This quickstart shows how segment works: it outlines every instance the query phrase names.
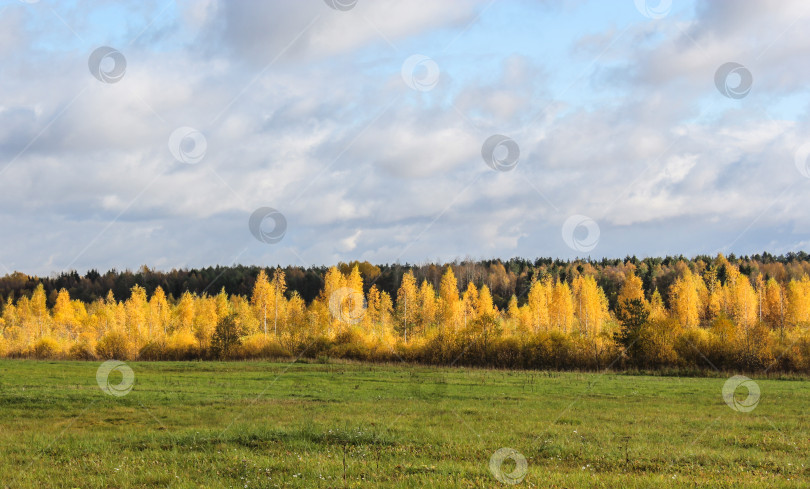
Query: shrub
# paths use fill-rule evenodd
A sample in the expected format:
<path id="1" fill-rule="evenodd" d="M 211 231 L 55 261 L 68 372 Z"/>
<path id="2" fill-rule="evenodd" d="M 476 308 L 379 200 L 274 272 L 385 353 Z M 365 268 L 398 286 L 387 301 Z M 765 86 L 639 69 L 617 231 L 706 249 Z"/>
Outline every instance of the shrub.
<path id="1" fill-rule="evenodd" d="M 232 351 L 241 344 L 242 328 L 235 313 L 231 313 L 223 318 L 217 323 L 211 343 L 211 349 L 212 355 L 216 358 L 229 358 Z"/>
<path id="2" fill-rule="evenodd" d="M 532 369 L 542 369 L 550 367 L 550 362 L 552 345 L 550 336 L 544 333 L 530 335 L 523 344 L 523 349 L 524 367 Z"/>
<path id="3" fill-rule="evenodd" d="M 674 349 L 678 356 L 685 365 L 683 366 L 694 367 L 704 369 L 711 367 L 708 355 L 713 352 L 712 345 L 714 343 L 712 335 L 708 331 L 701 328 L 688 328 L 675 340 Z"/>
<path id="4" fill-rule="evenodd" d="M 489 346 L 492 352 L 491 359 L 491 364 L 499 368 L 519 368 L 522 364 L 522 349 L 518 339 L 519 338 L 510 337 L 506 338 L 495 338 Z"/>
<path id="5" fill-rule="evenodd" d="M 365 335 L 354 327 L 346 327 L 335 336 L 331 346 L 326 352 L 329 357 L 356 360 L 368 360 L 370 351 L 366 343 L 366 339 Z"/>
<path id="6" fill-rule="evenodd" d="M 168 358 L 167 347 L 166 343 L 163 341 L 155 341 L 145 344 L 139 351 L 137 356 L 141 359 L 151 361 L 164 360 Z"/>
<path id="7" fill-rule="evenodd" d="M 796 338 L 786 339 L 790 342 L 780 348 L 786 353 L 781 357 L 798 371 L 810 372 L 810 333 L 806 332 L 801 332 L 796 334 Z"/>
<path id="8" fill-rule="evenodd" d="M 342 343 L 333 346 L 328 352 L 328 356 L 335 358 L 358 360 L 360 361 L 367 360 L 368 356 L 368 351 L 362 344 L 352 343 Z"/>
<path id="9" fill-rule="evenodd" d="M 32 354 L 35 358 L 42 359 L 49 359 L 58 357 L 61 351 L 59 344 L 55 339 L 48 337 L 43 337 L 36 341 L 32 348 Z"/>
<path id="10" fill-rule="evenodd" d="M 770 331 L 763 323 L 756 323 L 743 330 L 738 336 L 737 345 L 739 366 L 748 371 L 765 369 L 771 367 L 774 360 Z"/>
<path id="11" fill-rule="evenodd" d="M 657 368 L 667 366 L 676 366 L 678 362 L 678 356 L 675 350 L 675 339 L 681 328 L 677 320 L 673 318 L 654 320 L 646 325 L 642 330 L 639 338 L 640 348 L 642 355 L 641 366 L 645 368 Z"/>
<path id="12" fill-rule="evenodd" d="M 639 299 L 631 299 L 624 302 L 616 311 L 616 316 L 621 325 L 621 329 L 614 334 L 615 341 L 622 346 L 631 364 L 635 366 L 641 366 L 644 362 L 644 347 L 642 339 L 645 331 L 649 326 L 649 319 L 650 313 L 646 305 Z"/>
<path id="13" fill-rule="evenodd" d="M 550 347 L 549 350 L 549 362 L 548 366 L 557 370 L 561 370 L 574 368 L 577 366 L 576 359 L 576 347 L 571 336 L 560 332 L 554 331 L 549 334 Z"/>
<path id="14" fill-rule="evenodd" d="M 179 361 L 196 359 L 201 357 L 201 352 L 198 341 L 192 333 L 185 331 L 178 331 L 173 334 L 167 339 L 164 354 L 165 359 Z"/>
<path id="15" fill-rule="evenodd" d="M 308 344 L 307 342 L 300 344 L 294 353 L 297 355 L 304 355 L 310 358 L 318 358 L 325 355 L 325 352 L 331 347 L 331 341 L 325 336 L 319 335 L 310 339 Z"/>
<path id="16" fill-rule="evenodd" d="M 292 357 L 291 353 L 276 340 L 272 338 L 266 337 L 261 333 L 246 337 L 241 340 L 241 345 L 235 348 L 231 354 L 232 358 L 248 359 L 265 358 L 283 358 Z"/>
<path id="17" fill-rule="evenodd" d="M 97 359 L 93 346 L 86 342 L 81 341 L 76 343 L 72 345 L 69 351 L 68 355 L 70 359 L 79 360 L 93 360 Z"/>
<path id="18" fill-rule="evenodd" d="M 105 334 L 99 341 L 96 346 L 96 354 L 102 359 L 106 360 L 110 359 L 123 360 L 129 360 L 131 357 L 131 349 L 128 341 L 126 337 L 123 333 L 116 331 L 112 331 Z"/>

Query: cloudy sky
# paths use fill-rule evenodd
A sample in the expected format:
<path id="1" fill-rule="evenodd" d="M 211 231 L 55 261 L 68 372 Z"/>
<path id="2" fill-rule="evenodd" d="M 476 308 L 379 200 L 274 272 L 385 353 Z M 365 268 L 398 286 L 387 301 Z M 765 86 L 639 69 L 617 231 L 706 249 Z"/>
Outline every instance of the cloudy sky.
<path id="1" fill-rule="evenodd" d="M 810 3 L 803 1 L 485 0 L 197 0 L 116 2 L 49 0 L 3 0 L 0 13 L 0 275 L 14 270 L 45 275 L 68 270 L 151 267 L 162 269 L 227 264 L 328 264 L 356 259 L 382 263 L 498 257 L 553 257 L 784 252 L 810 248 L 809 106 Z"/>

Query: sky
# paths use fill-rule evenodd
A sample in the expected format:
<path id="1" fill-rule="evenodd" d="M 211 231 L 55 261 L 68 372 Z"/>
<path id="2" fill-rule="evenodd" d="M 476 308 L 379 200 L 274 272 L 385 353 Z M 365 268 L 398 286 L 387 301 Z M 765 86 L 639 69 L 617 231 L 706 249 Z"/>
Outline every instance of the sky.
<path id="1" fill-rule="evenodd" d="M 217 265 L 328 265 L 360 259 L 376 263 L 419 263 L 470 258 L 601 257 L 782 253 L 810 249 L 810 84 L 808 1 L 531 0 L 218 0 L 136 1 L 2 0 L 0 14 L 0 273 L 56 274 L 69 270 L 203 267 Z"/>

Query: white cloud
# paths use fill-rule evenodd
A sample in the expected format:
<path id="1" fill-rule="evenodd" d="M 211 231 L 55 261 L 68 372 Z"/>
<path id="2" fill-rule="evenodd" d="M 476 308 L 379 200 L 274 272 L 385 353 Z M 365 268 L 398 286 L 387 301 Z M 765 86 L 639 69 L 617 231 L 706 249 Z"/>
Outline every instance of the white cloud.
<path id="1" fill-rule="evenodd" d="M 598 221 L 603 236 L 592 256 L 666 251 L 676 253 L 710 252 L 731 242 L 750 225 L 736 246 L 787 249 L 805 242 L 809 183 L 796 170 L 792 155 L 807 139 L 808 120 L 789 120 L 770 107 L 785 94 L 801 96 L 809 36 L 796 23 L 803 3 L 712 2 L 693 18 L 672 18 L 648 24 L 642 17 L 585 76 L 586 98 L 553 99 L 554 62 L 515 54 L 512 46 L 498 46 L 498 70 L 482 81 L 473 74 L 482 53 L 441 57 L 442 81 L 432 92 L 415 93 L 402 84 L 398 66 L 414 46 L 441 49 L 461 32 L 486 37 L 475 17 L 480 2 L 360 2 L 352 12 L 332 11 L 321 2 L 209 2 L 184 3 L 177 24 L 185 23 L 192 33 L 160 33 L 169 40 L 126 45 L 127 74 L 118 84 L 104 85 L 88 75 L 85 58 L 91 49 L 58 50 L 25 38 L 0 37 L 0 53 L 14 53 L 3 60 L 0 115 L 0 223 L 0 263 L 29 272 L 48 273 L 69 265 L 79 268 L 204 265 L 229 262 L 326 263 L 359 258 L 380 262 L 449 259 L 461 256 L 572 255 L 560 238 L 560 225 L 571 214 L 584 214 Z M 747 98 L 731 102 L 714 89 L 713 72 L 721 62 L 747 58 L 756 86 Z M 246 228 L 249 214 L 261 205 L 277 208 L 288 218 L 288 232 L 281 244 L 272 248 L 253 240 Z M 520 145 L 521 161 L 512 172 L 495 172 L 485 165 L 480 153 L 483 140 L 495 133 L 511 136 Z M 193 126 L 205 135 L 209 149 L 197 166 L 175 162 L 167 146 L 169 135 L 179 126 Z M 570 46 L 580 59 L 618 32 L 605 24 L 602 35 L 589 35 Z M 315 16 L 316 21 L 285 58 L 261 71 Z M 23 31 L 36 40 L 35 25 Z M 690 233 L 706 239 L 689 242 Z"/>

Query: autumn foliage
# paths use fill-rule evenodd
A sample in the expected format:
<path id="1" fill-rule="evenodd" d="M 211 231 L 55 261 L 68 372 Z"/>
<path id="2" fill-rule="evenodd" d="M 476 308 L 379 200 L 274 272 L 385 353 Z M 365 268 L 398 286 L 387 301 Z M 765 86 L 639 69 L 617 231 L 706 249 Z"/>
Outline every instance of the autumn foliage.
<path id="1" fill-rule="evenodd" d="M 277 358 L 281 357 L 342 358 L 369 361 L 410 361 L 434 364 L 553 369 L 654 368 L 743 369 L 755 371 L 810 371 L 810 263 L 801 260 L 788 263 L 729 259 L 720 255 L 712 259 L 649 261 L 628 260 L 608 265 L 582 261 L 509 268 L 495 261 L 483 272 L 468 262 L 437 266 L 405 268 L 391 293 L 379 284 L 379 269 L 364 262 L 325 269 L 319 294 L 309 301 L 288 286 L 284 269 L 258 271 L 249 295 L 184 291 L 175 298 L 158 285 L 149 293 L 140 285 L 132 286 L 127 297 L 118 300 L 110 290 L 105 297 L 88 302 L 73 299 L 65 288 L 47 295 L 42 283 L 18 298 L 6 297 L 0 318 L 0 354 L 6 357 L 163 360 Z"/>

